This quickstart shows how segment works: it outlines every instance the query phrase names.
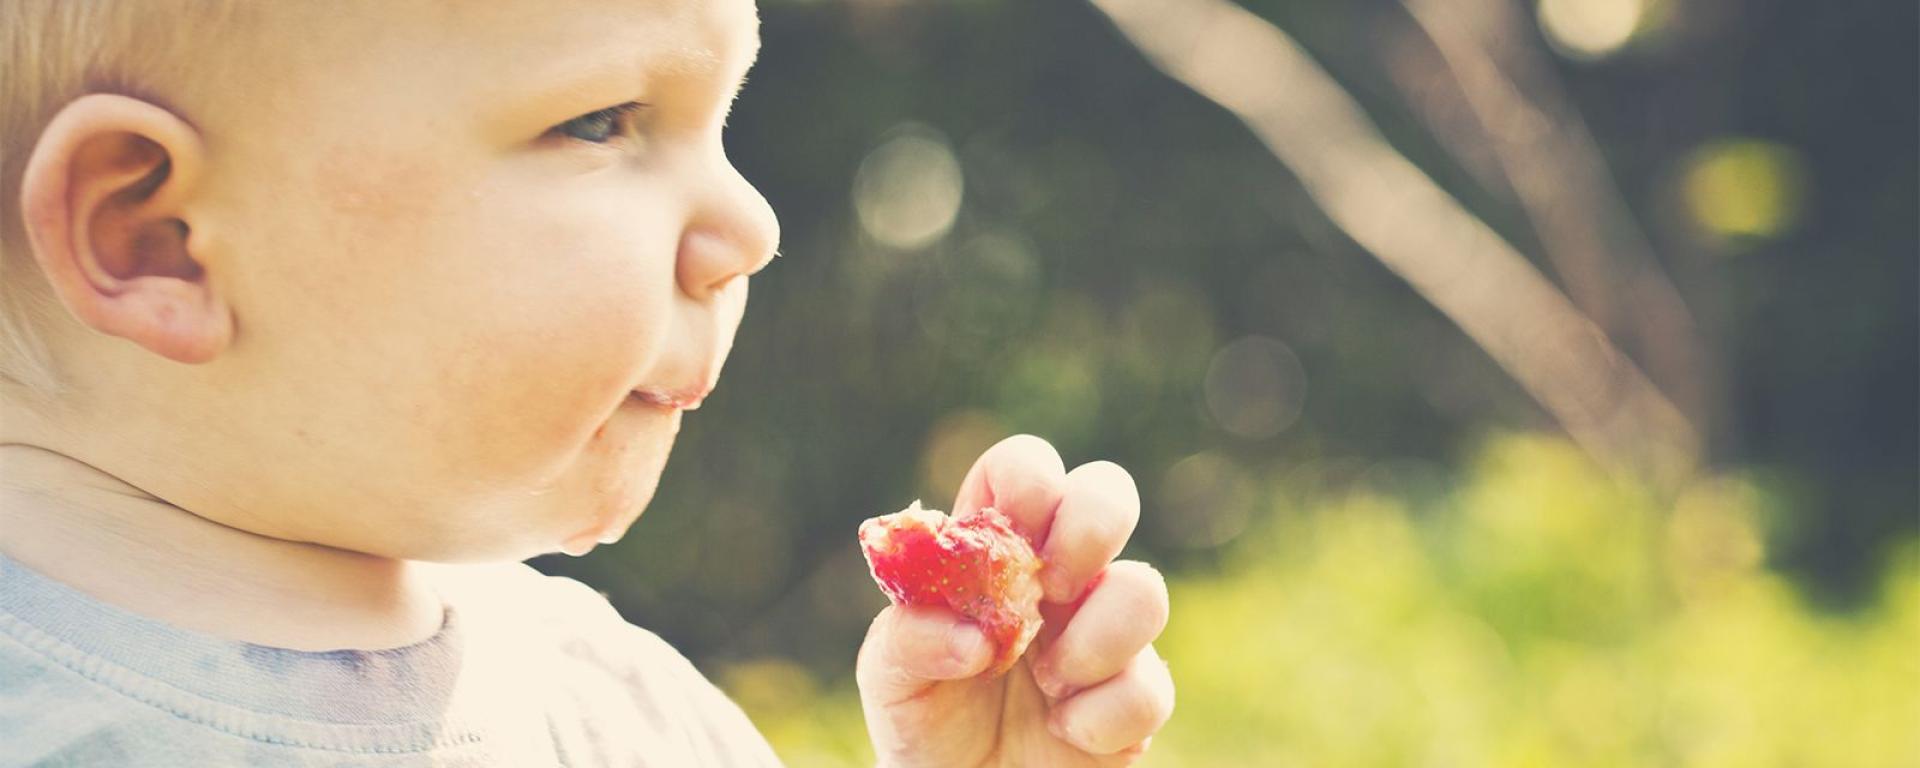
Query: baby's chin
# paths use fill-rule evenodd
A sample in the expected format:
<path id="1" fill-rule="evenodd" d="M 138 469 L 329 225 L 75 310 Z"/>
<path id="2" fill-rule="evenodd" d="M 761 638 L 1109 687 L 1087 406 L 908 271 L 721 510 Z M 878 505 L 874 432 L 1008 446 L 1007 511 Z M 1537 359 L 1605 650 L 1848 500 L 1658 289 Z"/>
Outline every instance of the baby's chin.
<path id="1" fill-rule="evenodd" d="M 484 497 L 456 502 L 435 532 L 414 537 L 407 552 L 388 555 L 441 563 L 520 561 L 553 553 L 583 554 L 599 544 L 615 542 L 624 536 L 653 498 L 681 424 L 681 411 L 628 403 L 589 431 L 586 444 L 578 444 L 558 463 L 541 470 L 539 479 L 523 478 L 523 483 L 499 484 L 500 476 L 492 476 L 497 486 Z"/>
<path id="2" fill-rule="evenodd" d="M 585 524 L 564 537 L 558 545 L 559 551 L 576 556 L 583 555 L 599 544 L 611 544 L 623 536 L 650 503 L 666 465 L 682 419 L 682 411 L 629 402 L 598 432 L 582 456 L 580 470 L 590 479 L 582 507 L 593 511 Z"/>
<path id="3" fill-rule="evenodd" d="M 588 506 L 595 511 L 588 524 L 568 536 L 559 543 L 558 551 L 575 556 L 582 556 L 599 544 L 612 544 L 622 538 L 638 519 L 653 498 L 664 463 L 655 466 L 633 468 L 612 492 L 592 499 Z"/>

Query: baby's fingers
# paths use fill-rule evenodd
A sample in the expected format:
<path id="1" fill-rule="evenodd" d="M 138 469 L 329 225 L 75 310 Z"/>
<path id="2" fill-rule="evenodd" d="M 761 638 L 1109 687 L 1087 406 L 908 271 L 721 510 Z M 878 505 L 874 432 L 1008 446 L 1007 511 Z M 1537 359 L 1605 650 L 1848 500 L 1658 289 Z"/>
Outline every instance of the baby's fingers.
<path id="1" fill-rule="evenodd" d="M 1110 461 L 1097 461 L 1081 465 L 1066 475 L 1066 490 L 1055 515 L 1041 555 L 1048 566 L 1040 573 L 1045 599 L 1058 603 L 1070 602 L 1078 597 L 1090 579 L 1118 555 L 1135 529 L 1140 513 L 1140 503 L 1134 480 L 1125 469 Z"/>
<path id="2" fill-rule="evenodd" d="M 1091 754 L 1103 755 L 1117 753 L 1141 742 L 1156 733 L 1170 717 L 1174 704 L 1174 686 L 1167 666 L 1149 645 L 1136 655 L 1121 674 L 1055 705 L 1048 719 L 1048 728 L 1060 739 Z"/>
<path id="3" fill-rule="evenodd" d="M 858 684 L 868 701 L 886 706 L 914 697 L 927 687 L 940 681 L 973 676 L 984 670 L 992 660 L 993 652 L 991 642 L 976 624 L 952 611 L 937 607 L 896 605 L 885 608 L 874 620 L 858 655 L 856 674 Z"/>
<path id="4" fill-rule="evenodd" d="M 951 511 L 954 517 L 963 517 L 982 507 L 993 507 L 1006 516 L 1018 531 L 1036 545 L 1043 541 L 1066 488 L 1066 473 L 1062 460 L 1052 445 L 1043 439 L 1029 434 L 1016 434 L 1000 441 L 986 450 L 975 462 L 964 478 Z"/>
<path id="5" fill-rule="evenodd" d="M 1073 613 L 1059 634 L 1036 653 L 1030 662 L 1035 683 L 1050 697 L 1058 698 L 1080 688 L 1097 684 L 1120 672 L 1163 631 L 1169 616 L 1169 599 L 1164 580 L 1157 570 L 1144 562 L 1116 560 L 1104 570 L 1078 610 Z"/>

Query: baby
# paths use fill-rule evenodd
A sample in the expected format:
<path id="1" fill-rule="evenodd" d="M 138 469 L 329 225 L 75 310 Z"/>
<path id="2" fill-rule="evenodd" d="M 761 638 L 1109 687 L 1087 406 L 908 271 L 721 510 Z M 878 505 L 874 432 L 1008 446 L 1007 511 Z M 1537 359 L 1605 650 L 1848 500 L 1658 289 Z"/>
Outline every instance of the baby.
<path id="1" fill-rule="evenodd" d="M 626 622 L 595 589 L 520 562 L 556 550 L 578 556 L 622 536 L 651 499 L 682 419 L 714 386 L 746 304 L 748 279 L 775 255 L 779 226 L 767 203 L 724 157 L 721 127 L 759 47 L 753 0 L 0 0 L 0 668 L 0 765 L 546 766 L 778 764 L 741 710 L 658 636 Z M 1040 547 L 1046 629 L 1009 674 L 986 674 L 993 650 L 976 625 L 945 609 L 888 607 L 876 617 L 857 656 L 856 675 L 874 749 L 884 766 L 1119 765 L 1136 761 L 1173 708 L 1173 682 L 1151 644 L 1167 622 L 1167 591 L 1151 566 L 1115 559 L 1134 529 L 1140 506 L 1130 475 L 1107 461 L 1067 470 L 1046 441 L 1022 434 L 995 444 L 974 463 L 952 511 L 995 505 Z"/>

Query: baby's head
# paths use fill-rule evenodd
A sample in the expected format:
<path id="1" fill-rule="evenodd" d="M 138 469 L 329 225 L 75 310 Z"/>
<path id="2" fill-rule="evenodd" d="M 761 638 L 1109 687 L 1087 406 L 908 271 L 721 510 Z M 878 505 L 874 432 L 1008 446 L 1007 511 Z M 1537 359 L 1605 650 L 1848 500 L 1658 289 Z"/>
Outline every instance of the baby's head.
<path id="1" fill-rule="evenodd" d="M 450 562 L 519 559 L 621 534 L 651 498 L 681 420 L 679 411 L 628 397 L 637 389 L 698 391 L 714 383 L 746 304 L 748 277 L 772 257 L 779 233 L 773 211 L 724 156 L 721 126 L 758 46 L 753 0 L 367 0 L 363 2 L 0 0 L 0 359 L 0 442 L 35 444 L 69 456 L 202 517 L 247 531 L 390 557 Z"/>

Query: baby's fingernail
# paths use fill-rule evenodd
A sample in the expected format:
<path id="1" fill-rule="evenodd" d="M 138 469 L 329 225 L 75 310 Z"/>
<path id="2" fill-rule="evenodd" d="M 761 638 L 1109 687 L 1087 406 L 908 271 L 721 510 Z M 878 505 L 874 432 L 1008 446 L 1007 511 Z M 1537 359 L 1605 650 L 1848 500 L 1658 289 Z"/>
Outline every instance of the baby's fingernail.
<path id="1" fill-rule="evenodd" d="M 959 623 L 949 632 L 948 649 L 956 672 L 973 668 L 989 650 L 987 641 L 982 632 L 972 624 Z"/>
<path id="2" fill-rule="evenodd" d="M 1051 663 L 1041 660 L 1032 663 L 1031 668 L 1036 684 L 1047 697 L 1058 699 L 1064 686 L 1057 676 Z"/>

